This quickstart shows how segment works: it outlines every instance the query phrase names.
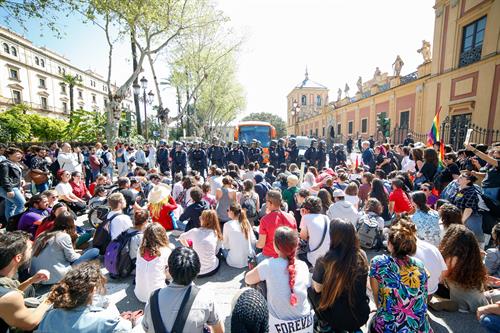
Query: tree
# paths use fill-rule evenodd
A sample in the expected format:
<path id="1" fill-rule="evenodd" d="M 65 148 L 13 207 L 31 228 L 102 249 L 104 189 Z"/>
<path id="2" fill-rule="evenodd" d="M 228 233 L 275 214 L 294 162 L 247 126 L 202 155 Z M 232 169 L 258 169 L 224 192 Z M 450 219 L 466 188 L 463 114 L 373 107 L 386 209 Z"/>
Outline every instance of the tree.
<path id="1" fill-rule="evenodd" d="M 70 115 L 70 119 L 69 123 L 65 129 L 63 135 L 66 140 L 87 142 L 94 141 L 100 141 L 105 138 L 105 131 L 107 118 L 105 113 L 101 113 L 93 111 L 76 110 Z"/>
<path id="2" fill-rule="evenodd" d="M 276 129 L 277 137 L 281 138 L 285 136 L 286 134 L 286 124 L 284 120 L 280 117 L 274 114 L 265 112 L 261 112 L 263 113 L 255 113 L 247 116 L 242 119 L 244 121 L 263 121 L 271 123 L 275 128 Z"/>
<path id="3" fill-rule="evenodd" d="M 29 141 L 31 138 L 31 128 L 26 111 L 30 109 L 27 105 L 19 104 L 12 107 L 8 110 L 4 112 L 0 113 L 0 141 L 5 142 L 18 142 Z"/>
<path id="4" fill-rule="evenodd" d="M 204 15 L 212 6 L 209 0 L 137 0 L 133 1 L 111 0 L 87 0 L 88 6 L 84 11 L 87 17 L 98 24 L 104 30 L 109 49 L 108 56 L 108 75 L 107 79 L 109 103 L 106 108 L 108 117 L 107 139 L 110 144 L 118 134 L 118 129 L 122 113 L 120 105 L 130 92 L 131 85 L 143 69 L 143 62 L 148 58 L 167 48 L 171 42 L 183 34 L 188 34 L 191 29 L 211 24 L 211 18 Z M 129 39 L 130 35 L 138 50 L 137 67 L 124 82 L 115 89 L 111 89 L 111 77 L 113 61 L 113 50 L 115 42 L 125 36 Z M 112 37 L 114 31 L 118 31 L 117 37 Z"/>
<path id="5" fill-rule="evenodd" d="M 28 114 L 27 117 L 28 122 L 31 128 L 31 138 L 35 139 L 34 141 L 40 140 L 41 141 L 54 141 L 62 138 L 62 134 L 68 125 L 66 121 L 38 115 L 39 114 Z"/>
<path id="6" fill-rule="evenodd" d="M 69 88 L 70 102 L 70 123 L 71 121 L 71 116 L 74 110 L 74 87 L 77 86 L 81 86 L 81 80 L 79 76 L 78 75 L 64 74 L 63 77 L 63 82 L 67 84 L 68 84 Z"/>

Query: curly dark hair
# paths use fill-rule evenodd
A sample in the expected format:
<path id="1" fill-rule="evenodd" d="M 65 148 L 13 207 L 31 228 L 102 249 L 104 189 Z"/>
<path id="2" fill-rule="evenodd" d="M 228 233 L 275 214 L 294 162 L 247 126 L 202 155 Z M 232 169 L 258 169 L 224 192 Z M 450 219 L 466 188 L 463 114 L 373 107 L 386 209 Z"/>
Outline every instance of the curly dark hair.
<path id="1" fill-rule="evenodd" d="M 89 303 L 90 299 L 94 292 L 100 292 L 105 291 L 106 278 L 101 273 L 99 265 L 93 262 L 86 262 L 69 271 L 61 281 L 53 286 L 48 296 L 48 300 L 53 303 L 54 308 L 74 309 L 75 308 Z"/>
<path id="2" fill-rule="evenodd" d="M 446 228 L 453 224 L 462 224 L 462 212 L 459 208 L 454 205 L 450 203 L 446 203 L 442 205 L 441 205 L 439 209 L 438 210 L 441 221 L 445 228 Z"/>
<path id="3" fill-rule="evenodd" d="M 478 243 L 473 232 L 469 230 L 466 226 L 458 224 L 454 224 L 449 226 L 442 240 L 439 248 L 445 260 L 456 261 L 454 265 L 448 265 L 448 269 L 447 280 L 451 281 L 466 289 L 474 289 L 483 290 L 487 275 L 486 268 L 483 263 Z"/>
<path id="4" fill-rule="evenodd" d="M 388 242 L 392 244 L 393 250 L 391 254 L 393 257 L 400 258 L 404 258 L 409 255 L 413 255 L 416 251 L 417 247 L 416 226 L 406 218 L 400 218 L 390 229 L 388 237 Z"/>

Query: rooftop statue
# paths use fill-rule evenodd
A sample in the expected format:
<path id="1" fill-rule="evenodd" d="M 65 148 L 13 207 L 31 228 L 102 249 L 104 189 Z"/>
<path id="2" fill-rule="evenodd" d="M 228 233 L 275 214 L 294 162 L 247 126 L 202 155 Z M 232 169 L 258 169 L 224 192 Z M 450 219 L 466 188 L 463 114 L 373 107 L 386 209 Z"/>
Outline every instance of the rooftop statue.
<path id="1" fill-rule="evenodd" d="M 427 63 L 431 61 L 431 53 L 430 48 L 431 50 L 431 46 L 430 42 L 426 41 L 427 40 L 422 40 L 422 46 L 421 48 L 417 50 L 417 52 L 422 54 L 424 61 L 424 63 Z"/>

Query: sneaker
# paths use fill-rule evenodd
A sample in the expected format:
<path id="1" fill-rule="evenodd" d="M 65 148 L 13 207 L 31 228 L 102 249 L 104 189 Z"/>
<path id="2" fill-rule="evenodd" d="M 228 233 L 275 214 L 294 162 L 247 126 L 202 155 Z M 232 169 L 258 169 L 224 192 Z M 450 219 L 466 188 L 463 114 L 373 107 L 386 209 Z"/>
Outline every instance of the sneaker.
<path id="1" fill-rule="evenodd" d="M 428 305 L 432 310 L 437 311 L 457 312 L 459 310 L 458 303 L 454 301 L 446 299 L 440 299 L 436 300 L 435 297 Z"/>

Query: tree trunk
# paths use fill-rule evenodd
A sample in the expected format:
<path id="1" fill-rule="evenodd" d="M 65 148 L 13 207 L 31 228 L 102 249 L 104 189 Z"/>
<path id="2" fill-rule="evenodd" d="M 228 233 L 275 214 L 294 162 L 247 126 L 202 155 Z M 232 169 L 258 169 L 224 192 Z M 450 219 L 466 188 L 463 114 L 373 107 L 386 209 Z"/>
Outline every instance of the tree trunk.
<path id="1" fill-rule="evenodd" d="M 72 118 L 74 110 L 74 87 L 73 85 L 69 85 L 70 104 L 70 113 L 69 117 L 70 123 L 71 125 L 72 119 Z"/>
<path id="2" fill-rule="evenodd" d="M 106 108 L 108 120 L 107 133 L 106 132 L 107 138 L 107 142 L 110 147 L 112 146 L 119 135 L 119 126 L 120 124 L 122 111 L 121 106 L 121 102 L 124 98 L 121 96 L 114 94 L 108 105 Z"/>
<path id="3" fill-rule="evenodd" d="M 137 131 L 138 135 L 142 135 L 142 127 L 140 109 L 139 100 L 139 96 L 134 93 L 133 92 L 135 110 L 136 116 L 136 121 Z M 133 71 L 135 72 L 137 68 L 137 50 L 136 45 L 134 40 L 134 36 L 135 32 L 133 30 L 131 33 L 131 45 L 132 53 L 133 67 Z M 133 84 L 138 86 L 138 77 L 136 77 Z"/>

